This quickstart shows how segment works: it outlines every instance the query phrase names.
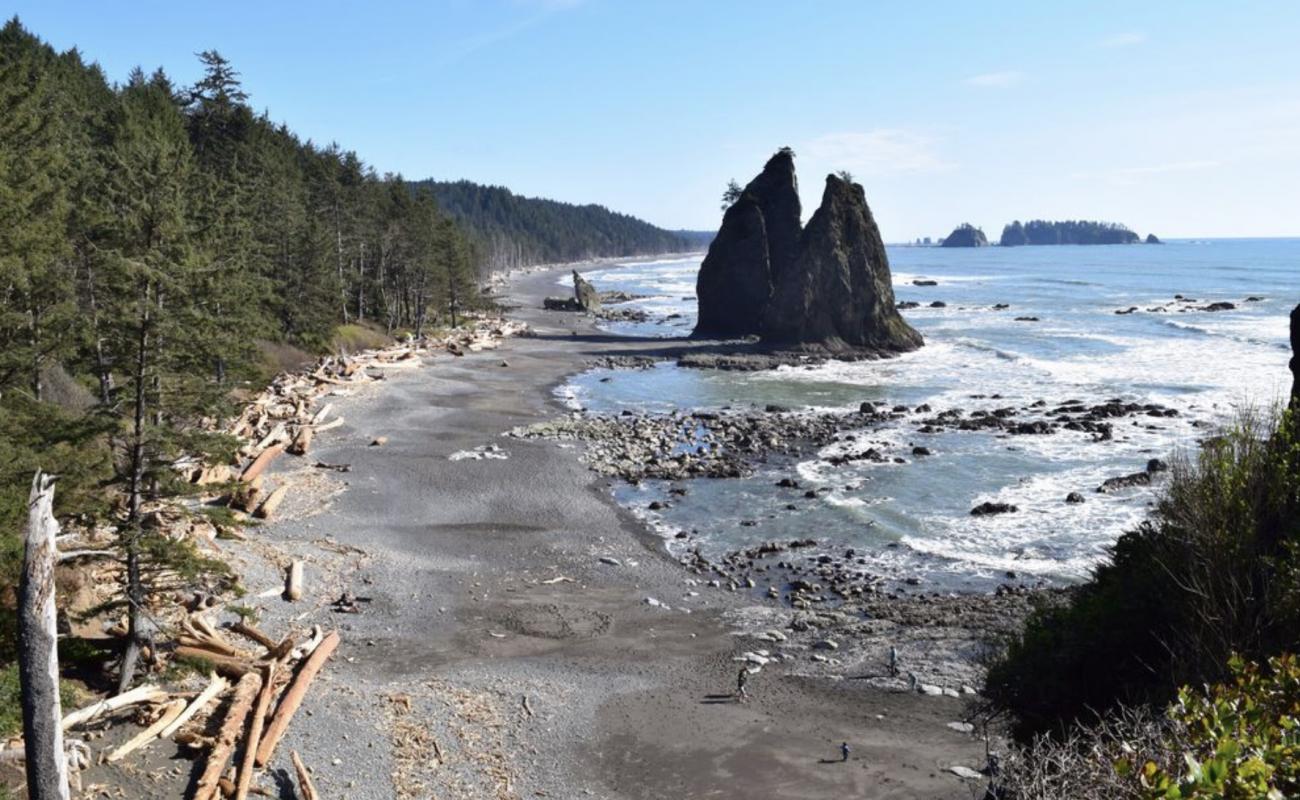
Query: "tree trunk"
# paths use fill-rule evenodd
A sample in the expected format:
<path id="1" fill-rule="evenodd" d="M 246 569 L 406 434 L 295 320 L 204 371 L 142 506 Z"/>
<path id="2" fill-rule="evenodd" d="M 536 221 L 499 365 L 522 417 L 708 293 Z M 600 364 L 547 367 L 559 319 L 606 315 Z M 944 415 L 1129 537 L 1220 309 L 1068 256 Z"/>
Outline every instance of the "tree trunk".
<path id="1" fill-rule="evenodd" d="M 54 479 L 37 471 L 33 480 L 29 503 L 29 517 L 26 531 L 24 561 L 19 590 L 19 665 L 28 797 L 32 800 L 69 800 L 68 774 L 62 734 L 58 668 L 54 568 L 57 561 L 55 542 L 59 527 L 52 514 Z"/>
<path id="2" fill-rule="evenodd" d="M 144 600 L 139 551 L 140 517 L 146 456 L 144 427 L 147 414 L 146 380 L 148 367 L 149 331 L 151 320 L 150 288 L 146 283 L 141 300 L 134 381 L 134 401 L 125 549 L 127 558 L 126 593 L 128 608 L 128 638 L 119 673 L 118 694 L 125 692 L 131 685 L 143 638 L 140 626 L 140 608 Z"/>
<path id="3" fill-rule="evenodd" d="M 41 402 L 43 398 L 43 386 L 41 372 L 41 340 L 40 311 L 34 308 L 30 311 L 30 335 L 32 350 L 32 376 L 31 376 L 33 395 L 37 402 Z"/>

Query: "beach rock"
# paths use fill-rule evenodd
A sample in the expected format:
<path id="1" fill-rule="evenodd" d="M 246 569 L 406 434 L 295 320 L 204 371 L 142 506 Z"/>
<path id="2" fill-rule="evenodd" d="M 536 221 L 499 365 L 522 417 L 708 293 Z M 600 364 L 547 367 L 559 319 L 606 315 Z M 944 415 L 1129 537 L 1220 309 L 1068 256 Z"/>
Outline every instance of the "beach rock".
<path id="1" fill-rule="evenodd" d="M 575 298 L 580 310 L 593 313 L 599 311 L 601 307 L 600 295 L 592 284 L 581 276 L 577 271 L 573 269 L 574 292 Z"/>
<path id="2" fill-rule="evenodd" d="M 1200 310 L 1208 312 L 1213 312 L 1230 310 L 1234 310 L 1236 307 L 1234 303 L 1223 301 L 1214 302 L 1202 307 Z"/>
<path id="3" fill-rule="evenodd" d="M 800 237 L 800 252 L 793 268 L 774 274 L 773 295 L 763 322 L 763 341 L 783 345 L 813 346 L 833 352 L 860 348 L 880 353 L 906 352 L 922 346 L 922 336 L 903 320 L 896 308 L 889 265 L 884 244 L 861 185 L 829 175 L 820 205 Z"/>
<path id="4" fill-rule="evenodd" d="M 543 307 L 545 310 L 560 311 L 578 311 L 582 310 L 580 304 L 575 298 L 567 297 L 546 297 L 543 301 Z"/>
<path id="5" fill-rule="evenodd" d="M 977 228 L 968 223 L 963 223 L 956 228 L 942 241 L 941 246 L 949 248 L 962 247 L 984 247 L 990 245 L 982 229 Z"/>
<path id="6" fill-rule="evenodd" d="M 1064 501 L 1069 504 L 1080 504 L 1085 502 L 1083 495 L 1078 492 L 1069 492 Z"/>
<path id="7" fill-rule="evenodd" d="M 758 334 L 776 277 L 793 264 L 800 234 L 801 212 L 792 152 L 784 148 L 769 160 L 761 173 L 750 182 L 736 201 L 725 213 L 719 232 L 710 245 L 697 277 L 698 321 L 693 335 L 699 337 L 732 338 Z"/>
<path id="8" fill-rule="evenodd" d="M 829 639 L 824 639 L 813 643 L 812 648 L 816 650 L 822 650 L 833 651 L 838 649 L 839 645 L 836 641 Z"/>
<path id="9" fill-rule="evenodd" d="M 919 287 L 931 287 L 939 285 L 936 280 L 928 279 L 913 279 L 912 284 Z"/>
<path id="10" fill-rule="evenodd" d="M 969 515 L 976 516 L 994 515 L 1005 513 L 1010 513 L 1018 511 L 1018 507 L 1007 503 L 986 501 L 973 508 Z"/>

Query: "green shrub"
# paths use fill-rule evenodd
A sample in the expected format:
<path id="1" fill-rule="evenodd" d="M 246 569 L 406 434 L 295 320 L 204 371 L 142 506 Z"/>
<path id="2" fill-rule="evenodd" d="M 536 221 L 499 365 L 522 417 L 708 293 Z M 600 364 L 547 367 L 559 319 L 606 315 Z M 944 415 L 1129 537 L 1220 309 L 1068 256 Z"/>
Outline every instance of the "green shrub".
<path id="1" fill-rule="evenodd" d="M 985 692 L 993 703 L 1010 714 L 1013 732 L 1023 742 L 1042 732 L 1062 733 L 1120 704 L 1164 706 L 1175 698 L 1178 686 L 1217 683 L 1228 677 L 1225 665 L 1236 652 L 1256 662 L 1291 648 L 1300 636 L 1300 445 L 1295 416 L 1287 413 L 1275 418 L 1245 414 L 1232 429 L 1206 443 L 1194 458 L 1178 460 L 1162 497 L 1150 518 L 1115 544 L 1111 561 L 1097 569 L 1092 580 L 1077 589 L 1067 604 L 1044 608 L 1032 615 L 1024 631 L 990 668 Z"/>
<path id="2" fill-rule="evenodd" d="M 0 669 L 0 739 L 7 739 L 22 734 L 21 688 L 17 663 Z M 61 702 L 65 711 L 76 703 L 76 691 L 67 681 L 60 681 L 60 690 Z"/>
<path id="3" fill-rule="evenodd" d="M 1168 715 L 1184 733 L 1183 769 L 1175 771 L 1149 760 L 1139 766 L 1134 759 L 1119 759 L 1115 765 L 1118 775 L 1136 773 L 1150 800 L 1249 800 L 1255 798 L 1278 800 L 1300 796 L 1300 662 L 1292 655 L 1270 659 L 1266 670 L 1235 657 L 1230 663 L 1232 680 L 1202 693 L 1184 688 Z"/>

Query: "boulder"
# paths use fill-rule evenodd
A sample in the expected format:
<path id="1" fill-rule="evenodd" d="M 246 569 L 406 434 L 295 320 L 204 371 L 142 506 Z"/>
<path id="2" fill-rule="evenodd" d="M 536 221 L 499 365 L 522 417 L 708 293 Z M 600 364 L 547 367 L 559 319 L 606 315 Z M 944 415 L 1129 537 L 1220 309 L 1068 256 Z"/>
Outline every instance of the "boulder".
<path id="1" fill-rule="evenodd" d="M 572 274 L 574 283 L 574 296 L 580 310 L 592 313 L 599 311 L 601 307 L 600 295 L 592 284 L 581 276 L 575 269 Z"/>
<path id="2" fill-rule="evenodd" d="M 993 515 L 1005 513 L 1012 513 L 1018 511 L 1018 507 L 1011 504 L 999 502 L 985 502 L 973 508 L 969 513 L 973 516 L 980 516 Z"/>
<path id="3" fill-rule="evenodd" d="M 800 254 L 793 267 L 775 274 L 773 294 L 763 321 L 762 336 L 766 343 L 778 345 L 814 346 L 831 352 L 866 348 L 879 353 L 911 351 L 924 344 L 920 335 L 904 321 L 896 309 L 888 260 L 881 235 L 867 203 L 863 187 L 832 174 L 827 177 L 822 202 L 800 237 Z"/>
<path id="4" fill-rule="evenodd" d="M 793 264 L 798 247 L 801 211 L 792 153 L 783 149 L 769 160 L 760 174 L 754 178 L 724 215 L 722 226 L 710 246 L 697 277 L 698 321 L 693 334 L 698 337 L 729 338 L 759 334 L 775 276 L 781 274 Z"/>

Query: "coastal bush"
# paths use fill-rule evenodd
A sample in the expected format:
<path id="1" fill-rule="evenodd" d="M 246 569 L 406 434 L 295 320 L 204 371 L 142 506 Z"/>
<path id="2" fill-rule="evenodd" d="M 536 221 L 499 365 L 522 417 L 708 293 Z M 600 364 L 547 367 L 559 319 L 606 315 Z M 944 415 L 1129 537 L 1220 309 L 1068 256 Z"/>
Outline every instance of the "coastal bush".
<path id="1" fill-rule="evenodd" d="M 1228 678 L 1228 663 L 1235 653 L 1257 663 L 1294 647 L 1300 631 L 1300 426 L 1293 412 L 1274 415 L 1244 413 L 1231 428 L 1205 442 L 1197 455 L 1175 459 L 1168 485 L 1149 518 L 1117 541 L 1110 559 L 1063 604 L 1040 608 L 990 668 L 985 692 L 995 706 L 1009 715 L 1013 734 L 1023 742 L 1042 732 L 1059 735 L 1122 704 L 1161 707 L 1174 700 L 1179 686 L 1216 683 Z"/>
<path id="2" fill-rule="evenodd" d="M 1271 659 L 1262 667 L 1235 657 L 1227 664 L 1231 679 L 1202 691 L 1184 687 L 1162 715 L 1143 707 L 1117 709 L 1086 725 L 1074 725 L 1062 737 L 1040 736 L 1024 747 L 1014 749 L 1002 763 L 993 794 L 1005 800 L 1043 800 L 1067 797 L 1110 798 L 1141 798 L 1145 800 L 1236 800 L 1296 797 L 1300 789 L 1300 659 L 1287 655 Z"/>

